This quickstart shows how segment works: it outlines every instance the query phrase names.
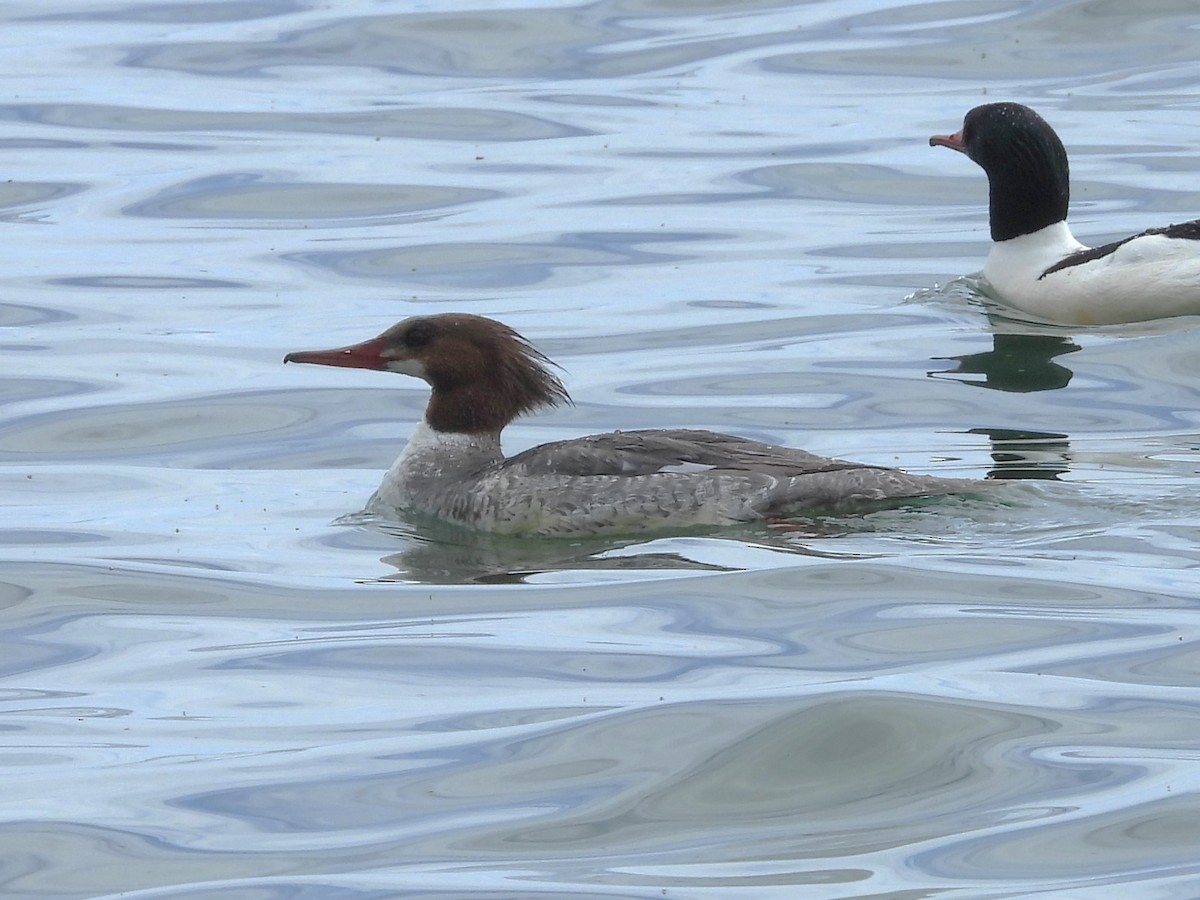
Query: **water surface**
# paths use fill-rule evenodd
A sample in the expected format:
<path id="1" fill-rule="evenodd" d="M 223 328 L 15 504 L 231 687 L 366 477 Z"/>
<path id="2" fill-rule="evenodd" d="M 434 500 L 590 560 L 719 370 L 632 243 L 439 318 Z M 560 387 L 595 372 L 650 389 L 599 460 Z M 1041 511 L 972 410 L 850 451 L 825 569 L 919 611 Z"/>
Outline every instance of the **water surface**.
<path id="1" fill-rule="evenodd" d="M 1199 214 L 1193 10 L 1178 2 L 814 3 L 636 0 L 590 3 L 87 3 L 59 0 L 6 9 L 0 221 L 8 251 L 0 306 L 0 557 L 0 768 L 0 882 L 5 896 L 54 898 L 713 897 L 1190 897 L 1200 891 L 1197 620 L 1200 432 L 1194 318 L 1081 330 L 1009 321 L 972 288 L 987 248 L 986 179 L 968 160 L 927 146 L 979 101 L 1014 98 L 1041 110 L 1071 151 L 1075 233 L 1094 243 Z M 407 315 L 455 310 L 502 318 L 563 365 L 576 405 L 520 421 L 506 436 L 509 451 L 593 431 L 665 426 L 716 428 L 874 463 L 1007 481 L 994 495 L 800 523 L 802 527 L 547 541 L 486 538 L 423 522 L 355 518 L 425 405 L 424 386 L 400 376 L 279 364 L 286 351 L 360 341 Z"/>

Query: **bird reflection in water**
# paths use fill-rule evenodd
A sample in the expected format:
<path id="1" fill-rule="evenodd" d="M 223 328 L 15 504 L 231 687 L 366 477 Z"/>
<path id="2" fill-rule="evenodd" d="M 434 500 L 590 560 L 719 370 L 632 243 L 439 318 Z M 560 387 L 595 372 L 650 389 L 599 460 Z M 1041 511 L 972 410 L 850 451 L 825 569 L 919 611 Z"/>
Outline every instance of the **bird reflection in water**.
<path id="1" fill-rule="evenodd" d="M 1053 361 L 1057 357 L 1082 349 L 1069 338 L 1053 335 L 1027 334 L 993 334 L 993 349 L 985 352 L 941 359 L 952 360 L 958 363 L 957 368 L 944 372 L 930 372 L 931 377 L 949 377 L 973 386 L 1009 392 L 1024 393 L 1053 390 L 1066 387 L 1074 374 L 1064 365 Z M 965 377 L 975 375 L 982 375 L 982 380 Z"/>
<path id="2" fill-rule="evenodd" d="M 995 480 L 1052 480 L 1068 472 L 1071 459 L 1069 439 L 1068 435 L 1059 433 L 1001 428 L 973 428 L 966 433 L 988 436 L 992 448 L 990 455 L 995 463 L 986 477 Z"/>
<path id="3" fill-rule="evenodd" d="M 993 349 L 986 352 L 943 358 L 957 362 L 957 367 L 949 371 L 929 373 L 930 377 L 947 377 L 972 386 L 1008 392 L 1021 393 L 1056 390 L 1067 386 L 1073 376 L 1071 369 L 1053 360 L 1060 356 L 1078 351 L 1082 348 L 1069 338 L 1055 335 L 998 333 L 993 335 Z M 1035 479 L 1052 480 L 1068 471 L 1070 459 L 1069 436 L 1059 433 L 1007 428 L 973 428 L 967 433 L 986 435 L 992 445 L 991 456 L 995 463 L 987 477 L 1000 480 Z"/>

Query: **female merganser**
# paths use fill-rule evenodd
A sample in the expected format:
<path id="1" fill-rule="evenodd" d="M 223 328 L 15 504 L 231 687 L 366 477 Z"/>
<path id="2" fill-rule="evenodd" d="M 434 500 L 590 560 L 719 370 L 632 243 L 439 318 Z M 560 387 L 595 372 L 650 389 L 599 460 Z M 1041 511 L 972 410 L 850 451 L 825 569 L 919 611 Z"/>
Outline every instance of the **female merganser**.
<path id="1" fill-rule="evenodd" d="M 784 517 L 806 511 L 831 511 L 907 498 L 984 490 L 990 482 L 908 474 L 896 469 L 852 463 L 709 431 L 660 429 L 608 433 L 541 445 L 506 459 L 501 451 L 501 429 L 523 413 L 571 401 L 564 387 L 546 366 L 554 364 L 508 326 L 482 316 L 452 313 L 408 318 L 369 341 L 339 349 L 289 353 L 283 361 L 401 372 L 425 380 L 433 390 L 423 420 L 367 505 L 369 510 L 411 509 L 475 528 L 495 532 L 547 535 L 588 534 L 716 525 Z"/>
<path id="2" fill-rule="evenodd" d="M 1018 103 L 1004 102 L 978 106 L 967 113 L 959 133 L 930 137 L 930 146 L 945 146 L 963 153 L 983 168 L 989 179 L 989 218 L 993 244 L 982 273 L 1000 301 L 1044 320 L 1070 324 L 1107 324 L 1200 313 L 1200 220 L 1153 229 L 1091 249 L 1076 240 L 1066 222 L 1069 197 L 1069 169 L 1066 151 L 1054 130 L 1036 112 Z"/>

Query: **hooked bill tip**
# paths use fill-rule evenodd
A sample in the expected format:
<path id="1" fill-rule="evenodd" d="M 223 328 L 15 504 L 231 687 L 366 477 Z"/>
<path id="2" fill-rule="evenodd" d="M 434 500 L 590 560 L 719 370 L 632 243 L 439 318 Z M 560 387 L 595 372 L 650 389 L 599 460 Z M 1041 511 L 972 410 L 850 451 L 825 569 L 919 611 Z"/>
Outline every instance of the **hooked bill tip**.
<path id="1" fill-rule="evenodd" d="M 929 138 L 929 146 L 941 146 L 950 148 L 959 152 L 965 152 L 965 146 L 962 140 L 962 132 L 948 135 L 934 135 Z"/>
<path id="2" fill-rule="evenodd" d="M 284 363 L 300 363 L 330 366 L 382 370 L 386 364 L 383 354 L 386 344 L 383 338 L 379 337 L 351 346 L 326 350 L 293 351 L 285 355 Z"/>

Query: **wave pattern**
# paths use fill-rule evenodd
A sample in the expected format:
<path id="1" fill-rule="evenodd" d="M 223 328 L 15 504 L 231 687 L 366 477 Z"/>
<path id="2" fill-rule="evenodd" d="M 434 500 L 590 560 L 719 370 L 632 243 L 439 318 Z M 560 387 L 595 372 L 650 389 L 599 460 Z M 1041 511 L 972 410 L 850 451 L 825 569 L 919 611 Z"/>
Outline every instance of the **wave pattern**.
<path id="1" fill-rule="evenodd" d="M 1005 320 L 974 287 L 987 242 L 982 173 L 925 145 L 986 95 L 1028 101 L 1050 114 L 1072 149 L 1078 233 L 1106 237 L 1196 209 L 1194 12 L 1179 2 L 949 3 L 626 0 L 424 4 L 168 3 L 134 0 L 0 11 L 8 66 L 0 214 L 8 251 L 0 307 L 0 893 L 7 897 L 334 900 L 485 897 L 1194 896 L 1197 892 L 1200 503 L 1200 374 L 1191 319 L 1079 332 Z M 515 424 L 509 450 L 591 431 L 663 426 L 715 428 L 880 464 L 1009 481 L 992 496 L 767 528 L 577 541 L 496 539 L 421 520 L 382 520 L 359 511 L 425 405 L 422 385 L 392 376 L 280 365 L 285 351 L 361 339 L 406 315 L 457 309 L 503 318 L 561 363 L 577 405 Z"/>

